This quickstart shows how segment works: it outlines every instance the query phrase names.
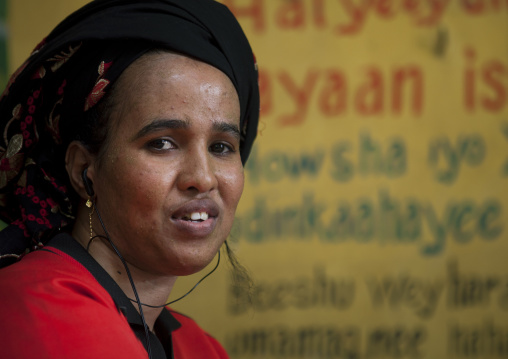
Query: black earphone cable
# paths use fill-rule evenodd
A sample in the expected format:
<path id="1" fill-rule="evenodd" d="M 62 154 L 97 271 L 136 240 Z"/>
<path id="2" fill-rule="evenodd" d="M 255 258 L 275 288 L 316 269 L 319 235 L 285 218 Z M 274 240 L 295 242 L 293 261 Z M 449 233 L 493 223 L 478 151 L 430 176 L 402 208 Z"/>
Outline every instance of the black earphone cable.
<path id="1" fill-rule="evenodd" d="M 125 260 L 117 248 L 112 241 L 101 217 L 97 207 L 94 199 L 92 197 L 92 203 L 104 232 L 109 243 L 121 261 L 126 271 L 131 286 L 136 299 L 135 301 L 138 304 L 139 312 L 145 332 L 145 334 L 147 345 L 147 349 L 148 357 L 152 359 L 151 347 L 149 335 L 149 329 L 145 319 L 141 302 L 134 283 L 132 276 Z"/>
<path id="2" fill-rule="evenodd" d="M 219 266 L 221 258 L 221 254 L 219 250 L 217 253 L 218 257 L 217 262 L 213 269 L 205 275 L 189 290 L 183 295 L 176 299 L 161 305 L 151 305 L 141 302 L 141 305 L 152 308 L 162 308 L 170 305 L 186 297 L 195 290 L 198 285 L 202 283 L 205 279 L 215 272 Z M 99 238 L 107 240 L 107 237 L 100 235 L 95 235 L 89 240 L 86 249 L 88 253 L 90 246 L 94 239 Z M 127 297 L 131 302 L 137 302 L 136 300 L 131 298 Z"/>
<path id="3" fill-rule="evenodd" d="M 183 295 L 180 297 L 165 304 L 159 305 L 152 305 L 146 304 L 141 302 L 140 304 L 147 307 L 152 308 L 162 308 L 170 305 L 184 298 L 190 294 L 194 289 L 217 269 L 220 263 L 221 254 L 219 249 L 218 254 L 218 259 L 216 264 L 212 270 L 204 276 L 188 291 Z M 133 302 L 136 302 L 136 300 L 129 298 L 128 299 Z"/>

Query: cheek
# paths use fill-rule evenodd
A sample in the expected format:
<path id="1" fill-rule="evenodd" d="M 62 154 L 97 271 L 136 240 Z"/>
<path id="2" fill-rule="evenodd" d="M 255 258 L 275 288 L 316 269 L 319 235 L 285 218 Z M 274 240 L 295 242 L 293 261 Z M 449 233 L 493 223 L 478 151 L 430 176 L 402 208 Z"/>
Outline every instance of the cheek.
<path id="1" fill-rule="evenodd" d="M 226 200 L 230 210 L 234 212 L 243 192 L 244 182 L 244 176 L 243 167 L 231 171 L 225 172 L 222 178 L 223 184 L 223 193 L 227 196 Z"/>
<path id="2" fill-rule="evenodd" d="M 140 209 L 146 209 L 157 206 L 163 190 L 165 186 L 164 183 L 166 177 L 162 175 L 162 171 L 156 167 L 146 166 L 146 162 L 142 164 L 127 157 L 122 159 L 118 159 L 114 165 L 109 168 L 109 174 L 106 179 L 107 183 L 105 185 L 109 187 L 110 193 L 114 193 L 114 200 L 127 206 L 134 204 L 140 211 L 140 215 L 144 212 Z"/>
<path id="3" fill-rule="evenodd" d="M 145 207 L 158 207 L 159 202 L 164 198 L 167 191 L 169 179 L 167 175 L 164 175 L 162 170 L 150 168 L 139 168 L 136 170 L 132 171 L 129 181 L 135 195 L 134 199 Z"/>

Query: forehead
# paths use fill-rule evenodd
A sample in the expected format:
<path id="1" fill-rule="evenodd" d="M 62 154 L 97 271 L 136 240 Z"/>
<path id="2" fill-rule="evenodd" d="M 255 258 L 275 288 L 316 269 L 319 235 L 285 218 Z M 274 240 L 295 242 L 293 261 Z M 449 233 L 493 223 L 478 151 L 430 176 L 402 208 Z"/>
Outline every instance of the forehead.
<path id="1" fill-rule="evenodd" d="M 212 66 L 197 60 L 182 55 L 169 52 L 152 52 L 142 56 L 127 68 L 116 83 L 112 96 L 115 109 L 112 117 L 116 125 L 120 125 L 122 121 L 127 115 L 137 117 L 140 127 L 152 118 L 158 118 L 170 116 L 178 116 L 183 120 L 190 121 L 207 118 L 216 121 L 225 121 L 239 125 L 240 119 L 240 106 L 238 96 L 235 88 L 228 76 Z"/>

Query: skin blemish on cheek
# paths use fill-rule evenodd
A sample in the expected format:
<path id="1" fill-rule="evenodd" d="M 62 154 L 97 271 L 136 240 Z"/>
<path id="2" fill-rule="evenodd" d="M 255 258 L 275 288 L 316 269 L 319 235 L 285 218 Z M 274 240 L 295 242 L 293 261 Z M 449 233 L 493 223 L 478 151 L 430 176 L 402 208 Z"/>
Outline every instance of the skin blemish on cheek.
<path id="1" fill-rule="evenodd" d="M 145 197 L 148 201 L 149 200 L 156 198 L 155 194 L 150 192 L 147 192 Z"/>
<path id="2" fill-rule="evenodd" d="M 109 162 L 114 163 L 116 160 L 118 156 L 118 149 L 114 148 L 111 148 L 106 152 L 105 157 Z"/>
<path id="3" fill-rule="evenodd" d="M 126 157 L 125 160 L 127 163 L 134 164 L 136 163 L 136 159 L 135 156 L 131 155 L 130 155 Z"/>

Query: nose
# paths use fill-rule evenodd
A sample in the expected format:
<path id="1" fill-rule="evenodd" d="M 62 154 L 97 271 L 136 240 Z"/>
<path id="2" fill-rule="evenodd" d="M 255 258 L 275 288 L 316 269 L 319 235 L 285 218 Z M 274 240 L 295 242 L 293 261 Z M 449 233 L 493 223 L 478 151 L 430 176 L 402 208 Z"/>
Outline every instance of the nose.
<path id="1" fill-rule="evenodd" d="M 188 155 L 183 160 L 180 173 L 178 177 L 178 188 L 182 191 L 193 191 L 199 193 L 205 193 L 217 188 L 218 183 L 216 174 L 214 168 L 213 161 L 207 150 L 196 150 L 194 151 L 189 151 Z"/>

